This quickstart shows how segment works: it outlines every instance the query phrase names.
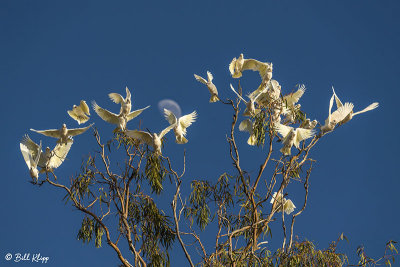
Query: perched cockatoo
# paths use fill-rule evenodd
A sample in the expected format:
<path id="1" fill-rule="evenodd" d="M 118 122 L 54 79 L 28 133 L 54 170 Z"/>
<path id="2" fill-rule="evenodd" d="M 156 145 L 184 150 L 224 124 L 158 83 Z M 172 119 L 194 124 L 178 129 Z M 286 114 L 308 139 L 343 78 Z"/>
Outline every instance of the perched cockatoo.
<path id="1" fill-rule="evenodd" d="M 337 124 L 341 123 L 349 114 L 353 109 L 353 104 L 351 103 L 346 103 L 332 113 L 331 112 L 333 104 L 334 99 L 334 95 L 333 94 L 330 100 L 328 118 L 325 120 L 325 124 L 320 128 L 320 132 L 319 136 L 321 136 L 326 133 L 331 131 L 335 128 Z"/>
<path id="2" fill-rule="evenodd" d="M 260 109 L 256 109 L 254 104 L 257 99 L 264 91 L 260 91 L 254 98 L 250 98 L 249 96 L 249 101 L 244 100 L 244 98 L 236 91 L 232 85 L 231 83 L 230 86 L 233 92 L 246 104 L 246 108 L 243 114 L 243 116 L 253 116 L 257 115 L 260 111 Z"/>
<path id="3" fill-rule="evenodd" d="M 129 121 L 138 116 L 146 109 L 150 107 L 150 106 L 130 112 L 128 115 L 124 115 L 121 111 L 118 115 L 100 107 L 94 100 L 92 104 L 94 111 L 105 121 L 118 126 L 117 129 L 120 128 L 123 132 L 126 128 L 126 125 Z M 121 109 L 122 111 L 122 106 Z"/>
<path id="4" fill-rule="evenodd" d="M 71 140 L 73 136 L 79 135 L 83 133 L 89 129 L 93 124 L 91 124 L 88 126 L 83 128 L 69 129 L 66 126 L 66 124 L 63 124 L 62 128 L 59 129 L 41 130 L 30 129 L 30 130 L 50 137 L 56 138 L 60 139 L 56 142 L 66 144 Z"/>
<path id="5" fill-rule="evenodd" d="M 39 172 L 37 168 L 40 158 L 42 150 L 41 151 L 42 146 L 42 142 L 40 140 L 40 144 L 33 147 L 30 146 L 29 140 L 31 141 L 28 135 L 25 135 L 23 140 L 22 140 L 20 144 L 20 148 L 21 152 L 30 172 L 31 178 L 37 183 L 38 179 Z"/>
<path id="6" fill-rule="evenodd" d="M 279 124 L 275 126 L 278 133 L 282 135 L 283 137 L 283 146 L 281 150 L 280 151 L 285 155 L 291 155 L 291 148 L 293 145 L 297 148 L 299 148 L 300 142 L 307 139 L 312 137 L 316 134 L 314 130 L 301 128 L 300 127 L 295 129 L 292 127 L 281 124 Z"/>
<path id="7" fill-rule="evenodd" d="M 249 94 L 248 98 L 255 98 L 258 94 L 262 93 L 261 94 L 257 99 L 256 103 L 260 105 L 266 106 L 270 103 L 280 99 L 281 87 L 278 81 L 272 79 L 271 81 L 264 85 L 262 83 L 256 90 Z"/>
<path id="8" fill-rule="evenodd" d="M 177 119 L 173 112 L 169 110 L 164 108 L 164 113 L 165 117 L 170 124 L 170 125 L 174 125 L 173 129 L 176 137 L 176 143 L 180 144 L 184 144 L 188 142 L 189 141 L 185 138 L 186 132 L 186 128 L 190 126 L 195 120 L 196 120 L 197 116 L 196 110 L 191 113 L 183 116 Z"/>
<path id="9" fill-rule="evenodd" d="M 254 125 L 252 121 L 248 119 L 244 120 L 240 123 L 239 128 L 240 131 L 245 131 L 249 133 L 250 135 L 247 141 L 248 144 L 252 146 L 255 146 L 257 143 L 257 139 L 254 133 L 253 126 L 254 128 Z"/>
<path id="10" fill-rule="evenodd" d="M 262 62 L 259 61 L 254 59 L 244 59 L 243 53 L 239 55 L 238 59 L 234 58 L 233 59 L 229 65 L 229 69 L 231 74 L 233 78 L 239 78 L 242 76 L 242 72 L 245 70 L 249 70 L 258 71 L 261 77 L 263 85 L 267 83 L 271 80 L 272 76 L 272 63 Z"/>
<path id="11" fill-rule="evenodd" d="M 64 161 L 73 143 L 73 140 L 68 140 L 67 144 L 63 143 L 57 143 L 52 151 L 48 146 L 45 151 L 46 152 L 41 152 L 41 144 L 39 145 L 30 139 L 28 135 L 26 135 L 21 144 L 23 144 L 24 148 L 28 151 L 28 153 L 35 157 L 39 154 L 39 159 L 37 165 L 42 168 L 41 172 L 50 171 L 54 169 L 59 167 Z"/>
<path id="12" fill-rule="evenodd" d="M 315 120 L 312 121 L 308 118 L 302 122 L 300 126 L 301 128 L 308 129 L 314 129 L 316 126 L 318 122 L 319 121 Z"/>
<path id="13" fill-rule="evenodd" d="M 202 77 L 195 74 L 194 75 L 195 79 L 200 82 L 206 85 L 211 95 L 210 101 L 208 102 L 212 103 L 215 102 L 219 100 L 218 96 L 218 92 L 216 87 L 213 83 L 212 81 L 213 79 L 213 75 L 210 73 L 212 72 L 207 71 L 207 75 L 208 81 L 203 78 Z"/>
<path id="14" fill-rule="evenodd" d="M 82 100 L 81 100 L 79 106 L 73 105 L 73 106 L 72 110 L 68 110 L 67 112 L 71 118 L 72 118 L 78 122 L 78 124 L 81 124 L 87 122 L 89 119 L 88 115 L 90 115 L 90 111 L 86 101 Z"/>
<path id="15" fill-rule="evenodd" d="M 132 108 L 131 99 L 131 94 L 127 86 L 126 89 L 126 98 L 123 98 L 120 94 L 116 93 L 111 93 L 108 95 L 109 97 L 114 103 L 121 104 L 120 114 L 127 115 L 131 112 L 131 106 Z"/>
<path id="16" fill-rule="evenodd" d="M 355 115 L 363 113 L 374 109 L 378 107 L 379 105 L 379 103 L 378 102 L 374 102 L 362 110 L 354 113 L 352 109 L 349 114 L 341 121 L 340 120 L 339 124 L 343 124 L 351 120 Z M 334 93 L 334 95 L 337 108 L 339 108 L 343 106 L 342 102 L 340 100 L 337 96 L 333 87 L 332 85 L 333 95 Z"/>
<path id="17" fill-rule="evenodd" d="M 156 155 L 161 155 L 162 138 L 176 125 L 172 124 L 160 132 L 159 134 L 155 133 L 150 134 L 152 133 L 142 131 L 134 130 L 128 130 L 126 131 L 126 135 L 134 139 L 137 139 L 147 144 L 148 145 L 153 147 Z"/>
<path id="18" fill-rule="evenodd" d="M 279 212 L 283 211 L 288 215 L 293 212 L 296 207 L 293 202 L 289 199 L 283 198 L 282 194 L 281 193 L 277 194 L 277 192 L 274 192 L 270 202 L 272 204 L 276 201 L 277 201 L 276 210 Z"/>

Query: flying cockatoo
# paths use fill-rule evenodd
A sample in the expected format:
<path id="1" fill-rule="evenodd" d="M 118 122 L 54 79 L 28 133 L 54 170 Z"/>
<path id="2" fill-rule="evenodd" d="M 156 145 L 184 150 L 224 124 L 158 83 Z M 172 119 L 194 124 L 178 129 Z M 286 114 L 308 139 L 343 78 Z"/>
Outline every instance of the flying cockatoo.
<path id="1" fill-rule="evenodd" d="M 286 117 L 289 122 L 294 122 L 295 116 L 295 112 L 302 106 L 299 104 L 295 105 L 299 100 L 301 98 L 305 91 L 305 86 L 301 85 L 297 91 L 293 93 L 283 96 L 282 110 L 282 114 L 287 116 Z"/>
<path id="2" fill-rule="evenodd" d="M 93 124 L 83 128 L 69 129 L 66 126 L 66 124 L 63 124 L 62 128 L 59 129 L 41 130 L 30 129 L 30 130 L 44 135 L 47 136 L 60 139 L 56 142 L 67 144 L 71 139 L 71 137 L 82 134 L 83 133 L 89 129 Z"/>
<path id="3" fill-rule="evenodd" d="M 247 141 L 248 144 L 252 146 L 255 146 L 257 143 L 257 139 L 254 133 L 253 126 L 254 128 L 254 125 L 252 121 L 248 119 L 247 119 L 245 120 L 244 120 L 240 123 L 239 128 L 240 131 L 247 131 L 250 135 Z"/>
<path id="4" fill-rule="evenodd" d="M 150 107 L 151 106 L 148 106 L 144 108 L 133 111 L 126 115 L 124 113 L 120 112 L 118 115 L 100 107 L 94 100 L 92 104 L 94 111 L 105 121 L 118 126 L 117 129 L 120 128 L 123 132 L 126 128 L 126 125 L 129 121 L 138 116 L 146 109 Z M 121 110 L 122 112 L 122 108 L 121 106 Z"/>
<path id="5" fill-rule="evenodd" d="M 111 93 L 108 95 L 109 97 L 114 103 L 121 104 L 120 114 L 127 115 L 131 112 L 131 105 L 132 107 L 131 100 L 131 94 L 127 86 L 126 89 L 126 98 L 123 98 L 120 94 L 116 93 Z"/>
<path id="6" fill-rule="evenodd" d="M 186 128 L 190 126 L 195 120 L 196 120 L 197 116 L 196 110 L 191 113 L 181 117 L 177 119 L 175 115 L 169 110 L 164 108 L 164 113 L 165 117 L 170 124 L 170 125 L 174 125 L 173 129 L 176 137 L 176 143 L 180 144 L 184 144 L 188 142 L 189 141 L 185 138 L 186 132 Z"/>
<path id="7" fill-rule="evenodd" d="M 362 110 L 354 113 L 352 109 L 349 114 L 341 121 L 340 120 L 339 124 L 343 124 L 351 120 L 355 115 L 363 113 L 374 109 L 378 107 L 379 105 L 379 103 L 378 102 L 374 102 Z M 339 108 L 343 106 L 342 102 L 340 100 L 337 96 L 333 87 L 332 85 L 333 95 L 334 93 L 334 95 L 337 108 Z"/>
<path id="8" fill-rule="evenodd" d="M 231 74 L 233 78 L 239 78 L 242 76 L 242 72 L 245 70 L 249 70 L 258 71 L 264 84 L 268 83 L 271 80 L 272 76 L 272 63 L 262 62 L 259 61 L 254 59 L 244 59 L 243 53 L 239 55 L 238 59 L 234 58 L 233 59 L 229 65 L 229 69 Z"/>
<path id="9" fill-rule="evenodd" d="M 81 124 L 87 122 L 89 119 L 88 115 L 90 115 L 90 111 L 88 106 L 84 100 L 81 100 L 79 106 L 73 105 L 73 106 L 72 110 L 68 110 L 67 112 L 71 118 L 72 118 L 78 122 L 78 124 Z"/>
<path id="10" fill-rule="evenodd" d="M 264 91 L 260 91 L 254 98 L 250 98 L 249 96 L 249 101 L 244 100 L 244 98 L 237 92 L 236 91 L 232 85 L 231 83 L 230 86 L 233 92 L 246 104 L 246 108 L 243 114 L 243 116 L 253 116 L 257 115 L 260 111 L 260 109 L 256 109 L 254 104 L 257 99 Z"/>
<path id="11" fill-rule="evenodd" d="M 42 168 L 41 172 L 50 171 L 54 169 L 59 167 L 64 161 L 73 143 L 73 140 L 68 140 L 67 144 L 63 143 L 57 143 L 52 151 L 48 146 L 44 152 L 41 151 L 41 144 L 39 145 L 30 139 L 28 135 L 26 135 L 21 143 L 28 152 L 30 154 L 35 158 L 39 153 L 39 159 L 37 165 Z"/>
<path id="12" fill-rule="evenodd" d="M 346 103 L 332 113 L 331 112 L 333 104 L 334 99 L 334 95 L 331 96 L 329 107 L 328 117 L 325 121 L 325 124 L 319 129 L 321 130 L 319 136 L 321 136 L 326 133 L 331 131 L 335 128 L 337 124 L 341 123 L 349 114 L 353 109 L 353 104 L 351 103 Z"/>
<path id="13" fill-rule="evenodd" d="M 210 101 L 208 102 L 212 103 L 215 102 L 219 100 L 218 96 L 218 92 L 216 87 L 213 83 L 212 81 L 213 79 L 213 75 L 210 73 L 212 72 L 207 71 L 207 75 L 208 81 L 201 77 L 195 74 L 194 73 L 194 78 L 195 76 L 196 80 L 206 85 L 211 95 Z"/>
<path id="14" fill-rule="evenodd" d="M 39 172 L 37 168 L 40 158 L 42 150 L 41 151 L 42 145 L 41 140 L 39 145 L 37 145 L 32 149 L 29 148 L 30 143 L 29 142 L 30 139 L 28 135 L 25 135 L 24 139 L 22 140 L 20 144 L 20 148 L 21 152 L 30 172 L 31 178 L 35 180 L 37 183 L 38 179 Z"/>
<path id="15" fill-rule="evenodd" d="M 315 135 L 315 131 L 308 129 L 300 128 L 300 127 L 295 129 L 292 127 L 281 124 L 277 124 L 276 127 L 277 132 L 283 136 L 283 146 L 281 150 L 280 151 L 285 155 L 291 155 L 291 148 L 293 145 L 297 148 L 299 148 L 300 142 L 309 138 L 310 138 Z"/>
<path id="16" fill-rule="evenodd" d="M 174 123 L 160 132 L 159 134 L 155 133 L 151 134 L 152 133 L 142 131 L 134 130 L 128 130 L 126 131 L 126 135 L 134 139 L 137 139 L 147 144 L 148 145 L 153 147 L 156 155 L 161 155 L 162 138 L 173 128 L 175 127 Z"/>
<path id="17" fill-rule="evenodd" d="M 283 211 L 288 215 L 293 212 L 296 207 L 293 202 L 289 199 L 283 198 L 282 194 L 281 193 L 277 194 L 277 192 L 274 192 L 270 202 L 272 204 L 276 201 L 277 201 L 276 210 L 279 212 Z"/>

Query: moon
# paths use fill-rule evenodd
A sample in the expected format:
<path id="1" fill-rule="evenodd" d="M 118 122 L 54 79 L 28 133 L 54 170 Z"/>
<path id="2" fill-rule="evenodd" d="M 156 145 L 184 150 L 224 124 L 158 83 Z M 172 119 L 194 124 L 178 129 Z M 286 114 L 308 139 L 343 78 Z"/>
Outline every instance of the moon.
<path id="1" fill-rule="evenodd" d="M 169 99 L 164 99 L 158 102 L 158 107 L 161 114 L 164 118 L 164 108 L 169 110 L 174 113 L 174 114 L 177 118 L 181 117 L 181 109 L 178 103 L 173 100 Z"/>

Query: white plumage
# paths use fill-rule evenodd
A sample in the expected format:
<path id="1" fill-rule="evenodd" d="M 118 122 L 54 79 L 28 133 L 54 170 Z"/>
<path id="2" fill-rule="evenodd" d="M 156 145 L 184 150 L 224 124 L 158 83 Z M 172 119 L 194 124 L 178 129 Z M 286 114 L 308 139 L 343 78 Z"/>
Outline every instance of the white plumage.
<path id="1" fill-rule="evenodd" d="M 126 135 L 134 139 L 140 140 L 148 145 L 153 147 L 156 155 L 161 155 L 162 138 L 176 125 L 172 124 L 160 132 L 159 134 L 155 133 L 151 134 L 152 133 L 142 131 L 134 130 L 128 130 L 126 131 Z"/>
<path id="2" fill-rule="evenodd" d="M 183 116 L 177 119 L 173 112 L 169 110 L 164 108 L 164 113 L 165 117 L 170 124 L 170 125 L 174 125 L 173 129 L 176 137 L 176 143 L 180 144 L 184 144 L 188 142 L 189 141 L 185 138 L 186 134 L 186 128 L 187 128 L 196 120 L 197 116 L 196 110 L 191 113 Z"/>
<path id="3" fill-rule="evenodd" d="M 293 145 L 297 148 L 300 148 L 300 142 L 309 138 L 310 138 L 315 135 L 315 131 L 314 130 L 301 128 L 300 127 L 295 129 L 292 127 L 281 124 L 277 124 L 276 127 L 277 132 L 283 136 L 283 146 L 281 150 L 280 151 L 285 155 L 291 155 L 291 148 Z"/>
<path id="4" fill-rule="evenodd" d="M 215 102 L 219 100 L 218 95 L 218 91 L 216 87 L 213 83 L 212 81 L 213 79 L 213 74 L 212 76 L 211 72 L 207 71 L 207 76 L 208 80 L 206 80 L 200 76 L 194 74 L 195 79 L 200 82 L 206 85 L 211 95 L 211 97 L 209 101 L 211 103 Z"/>
<path id="5" fill-rule="evenodd" d="M 113 113 L 105 109 L 100 107 L 94 100 L 92 104 L 94 110 L 104 121 L 117 125 L 119 129 L 123 131 L 126 129 L 126 125 L 129 121 L 138 116 L 146 109 L 150 107 L 150 106 L 130 112 L 127 116 L 122 112 L 118 114 Z M 122 111 L 122 107 L 121 106 L 121 111 Z"/>
<path id="6" fill-rule="evenodd" d="M 351 103 L 346 103 L 332 113 L 331 112 L 333 104 L 334 99 L 334 95 L 332 95 L 331 100 L 330 98 L 328 117 L 325 121 L 325 124 L 319 129 L 321 130 L 320 135 L 322 135 L 333 130 L 339 122 L 340 123 L 349 115 L 353 108 L 353 104 Z"/>
<path id="7" fill-rule="evenodd" d="M 20 148 L 21 152 L 30 172 L 31 178 L 35 180 L 37 183 L 39 173 L 37 167 L 38 166 L 42 150 L 41 151 L 42 145 L 42 144 L 41 140 L 39 145 L 34 144 L 36 145 L 34 147 L 30 146 L 29 140 L 31 141 L 28 135 L 25 135 L 23 139 L 20 144 Z"/>
<path id="8" fill-rule="evenodd" d="M 280 212 L 284 211 L 288 215 L 293 212 L 296 207 L 293 202 L 289 199 L 283 198 L 282 194 L 281 193 L 277 194 L 277 192 L 274 192 L 270 202 L 272 205 L 276 200 L 277 202 L 276 209 L 279 213 Z"/>
<path id="9" fill-rule="evenodd" d="M 73 106 L 72 110 L 68 110 L 67 112 L 71 118 L 72 118 L 78 122 L 78 124 L 81 124 L 87 122 L 89 119 L 90 111 L 86 101 L 82 100 L 81 100 L 79 106 L 73 105 Z"/>
<path id="10" fill-rule="evenodd" d="M 131 111 L 132 104 L 131 103 L 131 94 L 127 86 L 126 88 L 126 98 L 123 98 L 120 94 L 116 93 L 111 93 L 108 95 L 109 97 L 114 103 L 121 104 L 120 114 L 124 114 L 122 115 L 128 116 Z"/>
<path id="11" fill-rule="evenodd" d="M 233 59 L 229 65 L 229 69 L 231 74 L 233 78 L 239 78 L 242 76 L 242 72 L 245 70 L 249 70 L 258 71 L 264 84 L 268 83 L 271 80 L 272 76 L 272 63 L 262 62 L 259 61 L 254 59 L 244 59 L 243 53 L 239 55 L 238 59 L 234 58 Z"/>
<path id="12" fill-rule="evenodd" d="M 260 111 L 260 109 L 256 109 L 255 106 L 255 102 L 257 99 L 264 91 L 260 91 L 257 95 L 254 95 L 254 97 L 250 97 L 250 95 L 247 97 L 249 97 L 249 101 L 244 100 L 244 98 L 236 91 L 232 85 L 231 83 L 230 86 L 233 92 L 246 104 L 246 108 L 243 114 L 243 116 L 253 116 L 257 115 Z"/>
<path id="13" fill-rule="evenodd" d="M 89 129 L 93 124 L 83 128 L 69 129 L 66 126 L 66 124 L 63 124 L 62 128 L 59 129 L 41 130 L 30 129 L 30 130 L 44 135 L 47 136 L 59 139 L 57 143 L 62 143 L 67 144 L 72 137 L 83 133 Z"/>
<path id="14" fill-rule="evenodd" d="M 257 143 L 257 139 L 254 133 L 253 126 L 254 128 L 254 125 L 252 121 L 248 119 L 246 119 L 241 122 L 239 126 L 239 130 L 242 131 L 248 132 L 250 135 L 247 141 L 248 144 L 252 146 L 255 146 Z"/>

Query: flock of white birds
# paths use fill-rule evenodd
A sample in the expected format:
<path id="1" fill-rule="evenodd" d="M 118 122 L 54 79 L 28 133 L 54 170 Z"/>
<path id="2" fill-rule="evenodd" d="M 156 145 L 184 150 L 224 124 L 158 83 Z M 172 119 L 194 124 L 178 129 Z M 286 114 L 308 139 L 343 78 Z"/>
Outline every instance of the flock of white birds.
<path id="1" fill-rule="evenodd" d="M 257 144 L 254 128 L 254 117 L 264 108 L 272 109 L 271 120 L 274 128 L 282 137 L 283 146 L 279 151 L 284 155 L 291 155 L 292 145 L 299 149 L 301 142 L 315 136 L 317 132 L 314 128 L 319 124 L 317 120 L 310 121 L 310 119 L 305 120 L 296 128 L 292 126 L 296 120 L 296 115 L 301 106 L 298 102 L 305 92 L 305 86 L 301 85 L 296 91 L 282 96 L 280 83 L 272 78 L 273 64 L 267 62 L 263 62 L 253 59 L 245 59 L 242 53 L 238 58 L 234 58 L 229 65 L 229 70 L 233 78 L 240 78 L 246 70 L 256 71 L 260 74 L 261 82 L 258 88 L 247 95 L 248 101 L 230 85 L 231 89 L 246 106 L 243 116 L 251 118 L 243 120 L 239 125 L 239 130 L 249 132 L 247 143 L 252 146 Z M 131 111 L 132 106 L 130 90 L 126 88 L 126 98 L 117 93 L 110 93 L 109 98 L 115 103 L 121 105 L 119 113 L 114 113 L 102 108 L 94 100 L 92 104 L 93 110 L 105 121 L 114 125 L 127 136 L 152 146 L 156 155 L 161 155 L 162 139 L 169 131 L 173 129 L 178 144 L 184 144 L 188 142 L 186 138 L 186 130 L 197 118 L 196 111 L 178 118 L 169 109 L 164 109 L 164 116 L 170 125 L 158 133 L 153 133 L 136 130 L 127 130 L 127 123 L 141 114 L 148 106 L 137 110 Z M 52 151 L 48 146 L 45 152 L 42 151 L 42 143 L 37 144 L 26 134 L 19 145 L 25 161 L 29 169 L 31 177 L 37 181 L 40 173 L 52 170 L 59 167 L 65 159 L 73 143 L 73 137 L 83 133 L 89 129 L 93 124 L 83 128 L 68 129 L 64 123 L 61 129 L 41 130 L 30 130 L 59 140 Z M 353 112 L 354 104 L 347 102 L 343 104 L 339 99 L 332 86 L 333 93 L 329 105 L 328 117 L 320 128 L 319 137 L 334 130 L 336 126 L 344 124 L 358 114 L 375 109 L 379 104 L 375 102 L 359 112 Z M 90 112 L 89 107 L 82 99 L 79 106 L 73 105 L 72 110 L 67 111 L 70 117 L 77 121 L 79 125 L 85 123 L 89 120 Z M 219 101 L 217 86 L 213 82 L 213 75 L 207 70 L 207 80 L 198 75 L 194 74 L 196 80 L 206 85 L 211 95 L 209 102 L 213 103 Z M 279 201 L 278 206 L 280 210 L 289 214 L 296 208 L 291 200 L 287 200 L 280 195 L 276 196 L 276 191 L 270 202 Z M 336 110 L 332 112 L 334 100 L 336 104 Z M 41 168 L 40 172 L 37 167 Z"/>

